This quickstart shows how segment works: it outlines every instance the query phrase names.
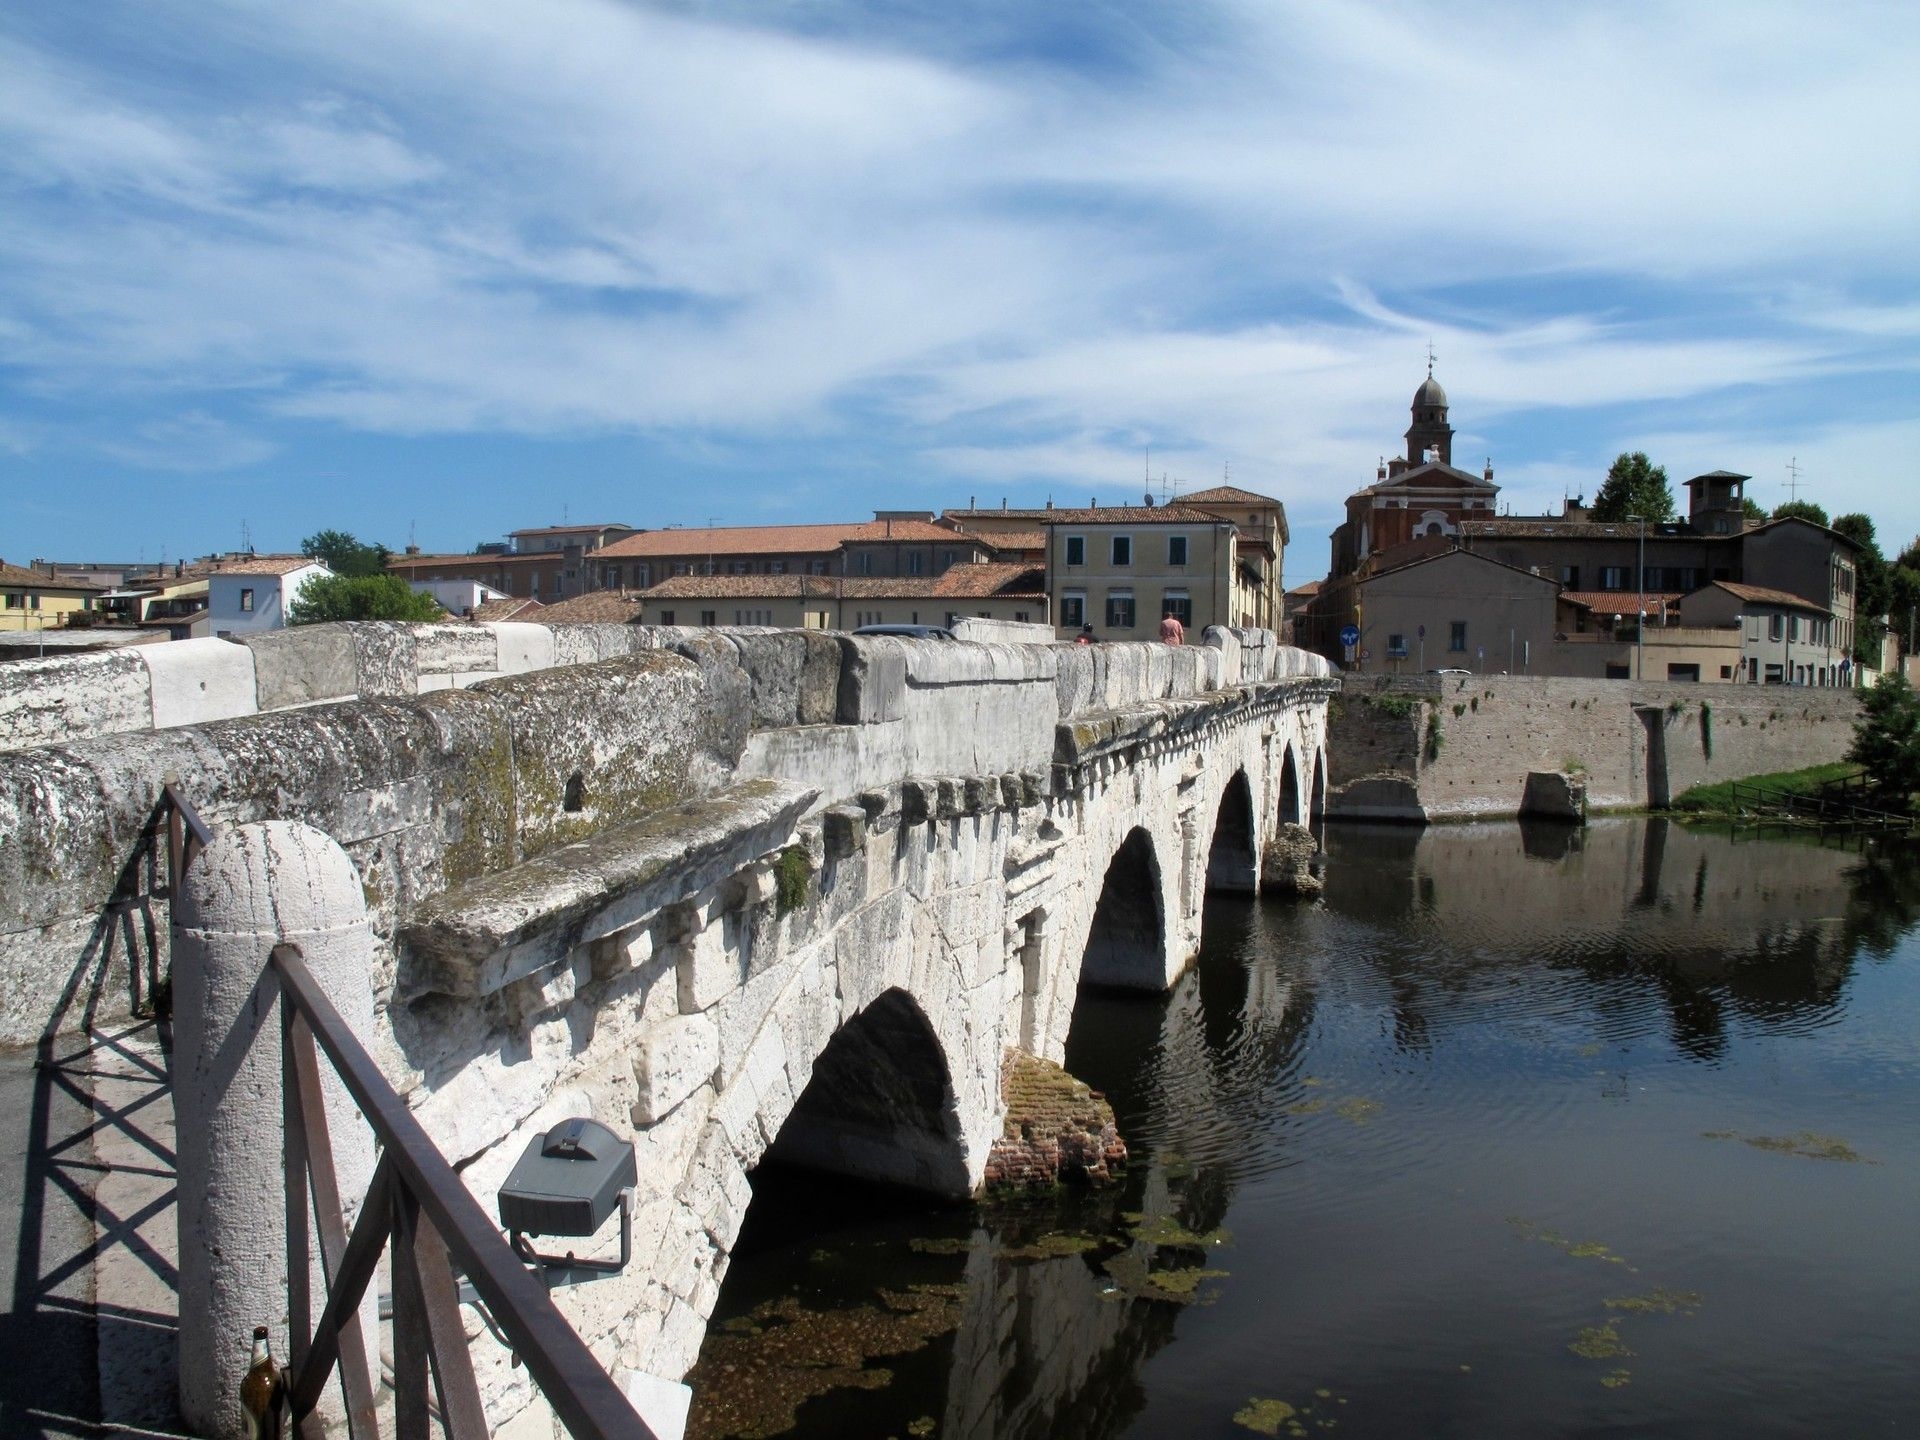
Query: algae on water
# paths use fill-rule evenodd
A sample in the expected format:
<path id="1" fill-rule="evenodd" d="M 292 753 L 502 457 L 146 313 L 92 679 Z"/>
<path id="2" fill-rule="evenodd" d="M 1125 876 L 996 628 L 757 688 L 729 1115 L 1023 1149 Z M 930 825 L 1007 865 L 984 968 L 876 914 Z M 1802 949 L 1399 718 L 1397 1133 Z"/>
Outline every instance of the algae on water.
<path id="1" fill-rule="evenodd" d="M 1585 1359 L 1607 1359 L 1633 1355 L 1632 1351 L 1623 1343 L 1619 1334 L 1617 1320 L 1610 1319 L 1602 1326 L 1583 1328 L 1568 1347 L 1571 1352 Z"/>
<path id="2" fill-rule="evenodd" d="M 1733 1131 L 1703 1131 L 1703 1138 L 1719 1140 L 1739 1140 L 1751 1147 L 1769 1152 L 1794 1155 L 1806 1158 L 1847 1163 L 1877 1163 L 1863 1156 L 1841 1138 L 1808 1131 L 1783 1136 L 1741 1135 Z"/>
<path id="3" fill-rule="evenodd" d="M 1254 1397 L 1233 1416 L 1235 1423 L 1256 1433 L 1277 1437 L 1283 1428 L 1296 1414 L 1295 1407 L 1282 1400 Z"/>

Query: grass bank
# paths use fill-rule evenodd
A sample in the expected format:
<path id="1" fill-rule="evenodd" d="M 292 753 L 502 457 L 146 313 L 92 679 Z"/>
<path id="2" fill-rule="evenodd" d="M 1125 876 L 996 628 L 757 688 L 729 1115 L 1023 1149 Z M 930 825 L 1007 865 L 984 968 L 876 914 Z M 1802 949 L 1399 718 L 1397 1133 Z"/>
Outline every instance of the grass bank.
<path id="1" fill-rule="evenodd" d="M 1763 787 L 1768 789 L 1798 795 L 1815 793 L 1823 784 L 1847 778 L 1859 773 L 1859 767 L 1846 761 L 1792 771 L 1743 777 L 1738 782 L 1726 781 L 1692 787 L 1673 799 L 1670 805 L 1671 810 L 1693 813 L 1731 813 L 1737 808 L 1733 801 L 1733 784 Z"/>

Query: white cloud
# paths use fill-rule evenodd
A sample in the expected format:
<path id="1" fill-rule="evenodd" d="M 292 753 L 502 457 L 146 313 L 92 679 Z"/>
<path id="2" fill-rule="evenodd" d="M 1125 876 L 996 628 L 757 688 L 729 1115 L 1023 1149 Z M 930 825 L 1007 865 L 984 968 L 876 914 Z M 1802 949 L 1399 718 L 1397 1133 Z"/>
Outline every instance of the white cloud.
<path id="1" fill-rule="evenodd" d="M 1909 240 L 1920 219 L 1920 174 L 1897 150 L 1920 120 L 1920 11 L 1848 6 L 1564 8 L 1245 1 L 1114 28 L 1114 60 L 981 66 L 951 33 L 871 38 L 861 9 L 809 8 L 835 35 L 594 0 L 445 7 L 386 1 L 267 12 L 236 4 L 157 5 L 140 17 L 199 64 L 192 78 L 124 75 L 81 47 L 0 40 L 0 177 L 21 203 L 0 207 L 0 331 L 31 394 L 172 397 L 191 416 L 212 392 L 243 395 L 253 414 L 235 433 L 198 432 L 213 457 L 241 453 L 292 421 L 395 434 L 636 432 L 688 438 L 880 434 L 943 478 L 1130 491 L 1141 444 L 1201 484 L 1231 461 L 1236 479 L 1288 498 L 1298 530 L 1326 519 L 1396 433 L 1422 342 L 1434 339 L 1463 424 L 1694 403 L 1742 386 L 1785 393 L 1817 379 L 1919 364 Z M 1529 490 L 1558 492 L 1559 455 L 1497 458 Z M 1870 444 L 1872 420 L 1835 415 L 1826 432 Z M 192 426 L 130 451 L 185 453 Z"/>
<path id="2" fill-rule="evenodd" d="M 242 468 L 271 458 L 279 448 L 274 443 L 244 432 L 219 419 L 197 410 L 140 425 L 128 436 L 99 441 L 99 451 L 122 462 L 143 468 L 187 472 L 210 472 Z"/>

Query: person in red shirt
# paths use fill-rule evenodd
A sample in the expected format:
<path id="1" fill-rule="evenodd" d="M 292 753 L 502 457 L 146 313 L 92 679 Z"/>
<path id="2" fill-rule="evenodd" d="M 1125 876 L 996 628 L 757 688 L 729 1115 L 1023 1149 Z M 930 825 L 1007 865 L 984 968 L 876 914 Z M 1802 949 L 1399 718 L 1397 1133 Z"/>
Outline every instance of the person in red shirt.
<path id="1" fill-rule="evenodd" d="M 1074 643 L 1081 645 L 1092 645 L 1094 641 L 1094 632 L 1091 624 L 1084 624 Z"/>
<path id="2" fill-rule="evenodd" d="M 1169 614 L 1160 621 L 1159 634 L 1161 642 L 1170 645 L 1184 645 L 1184 626 L 1176 616 Z"/>

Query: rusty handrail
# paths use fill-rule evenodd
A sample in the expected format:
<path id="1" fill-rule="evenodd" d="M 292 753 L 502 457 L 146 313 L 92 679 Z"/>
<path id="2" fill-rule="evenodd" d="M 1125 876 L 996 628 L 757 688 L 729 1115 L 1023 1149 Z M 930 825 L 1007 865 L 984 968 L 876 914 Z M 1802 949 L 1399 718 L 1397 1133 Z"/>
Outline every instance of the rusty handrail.
<path id="1" fill-rule="evenodd" d="M 464 1273 L 561 1421 L 578 1440 L 656 1440 L 653 1434 L 555 1305 L 544 1282 L 521 1262 L 317 985 L 296 946 L 285 942 L 272 950 L 268 966 L 283 994 L 283 1035 L 288 1036 L 289 1183 L 321 1179 L 307 1137 L 324 1138 L 324 1115 L 315 1085 L 295 1074 L 316 1043 L 383 1146 L 370 1198 L 344 1246 L 322 1240 L 331 1293 L 316 1334 L 294 1336 L 293 1420 L 302 1434 L 319 1433 L 313 1408 L 329 1376 L 345 1357 L 350 1412 L 362 1410 L 366 1393 L 341 1350 L 353 1348 L 357 1307 L 390 1229 L 395 1254 L 396 1355 L 410 1373 L 396 1376 L 397 1422 L 403 1440 L 426 1431 L 424 1382 L 430 1359 L 441 1413 L 456 1440 L 485 1434 L 454 1298 L 450 1264 Z M 307 1266 L 304 1203 L 294 1255 L 295 1226 L 289 1225 L 289 1274 Z M 404 1345 L 398 1333 L 403 1311 L 410 1322 Z M 337 1202 L 332 1217 L 321 1214 L 323 1231 L 338 1217 Z"/>

